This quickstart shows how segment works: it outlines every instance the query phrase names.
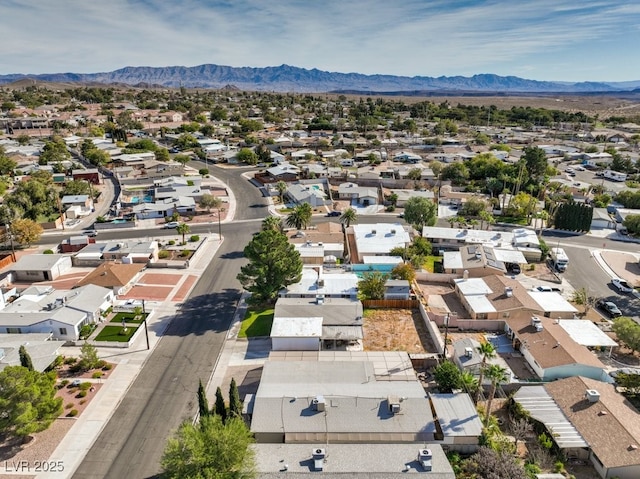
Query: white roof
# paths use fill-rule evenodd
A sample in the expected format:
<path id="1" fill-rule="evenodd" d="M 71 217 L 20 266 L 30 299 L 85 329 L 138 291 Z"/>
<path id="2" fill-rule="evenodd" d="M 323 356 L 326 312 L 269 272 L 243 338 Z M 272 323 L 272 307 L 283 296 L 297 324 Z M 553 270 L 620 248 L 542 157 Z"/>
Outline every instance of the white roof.
<path id="1" fill-rule="evenodd" d="M 540 307 L 542 311 L 557 312 L 565 312 L 576 313 L 577 309 L 574 307 L 557 292 L 549 292 L 529 291 L 528 293 Z"/>
<path id="2" fill-rule="evenodd" d="M 503 232 L 483 230 L 449 228 L 441 227 L 423 227 L 422 236 L 426 238 L 445 240 L 458 241 L 475 244 L 510 245 L 514 237 L 513 233 L 507 232 Z"/>
<path id="3" fill-rule="evenodd" d="M 460 251 L 445 251 L 443 255 L 443 265 L 445 269 L 462 269 L 463 267 L 462 256 Z"/>
<path id="4" fill-rule="evenodd" d="M 286 297 L 301 296 L 305 297 L 319 294 L 323 294 L 327 296 L 355 296 L 357 292 L 357 287 L 359 280 L 356 274 L 351 272 L 322 274 L 321 278 L 324 280 L 324 286 L 319 286 L 317 282 L 319 274 L 312 268 L 304 267 L 302 273 L 302 278 L 298 283 L 287 286 L 280 295 Z"/>
<path id="5" fill-rule="evenodd" d="M 279 317 L 275 317 L 273 321 L 271 332 L 271 337 L 321 337 L 322 333 L 322 327 L 323 317 L 291 317 L 285 318 Z"/>
<path id="6" fill-rule="evenodd" d="M 607 335 L 592 322 L 589 320 L 560 320 L 559 325 L 568 333 L 572 340 L 584 346 L 590 347 L 603 346 L 617 346 L 617 343 Z"/>
<path id="7" fill-rule="evenodd" d="M 477 295 L 485 295 L 493 293 L 493 292 L 485 282 L 482 278 L 469 278 L 467 279 L 454 279 L 454 281 L 464 296 Z"/>
<path id="8" fill-rule="evenodd" d="M 497 311 L 491 302 L 486 296 L 480 295 L 473 295 L 469 296 L 465 296 L 465 299 L 471 308 L 475 313 L 491 313 Z"/>
<path id="9" fill-rule="evenodd" d="M 376 224 L 352 225 L 359 255 L 374 254 L 382 254 L 389 253 L 394 247 L 403 247 L 411 241 L 408 233 L 401 224 L 378 223 Z"/>
<path id="10" fill-rule="evenodd" d="M 505 263 L 509 263 L 526 264 L 527 260 L 521 252 L 517 250 L 498 248 L 492 248 L 493 253 L 496 260 Z"/>
<path id="11" fill-rule="evenodd" d="M 363 264 L 399 264 L 403 262 L 402 258 L 398 256 L 363 256 L 362 260 Z"/>

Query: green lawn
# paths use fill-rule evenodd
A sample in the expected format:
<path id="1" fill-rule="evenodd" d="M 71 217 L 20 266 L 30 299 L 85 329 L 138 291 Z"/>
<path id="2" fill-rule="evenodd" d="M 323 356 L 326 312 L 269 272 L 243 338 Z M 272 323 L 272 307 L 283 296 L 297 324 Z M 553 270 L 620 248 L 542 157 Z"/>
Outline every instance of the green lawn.
<path id="1" fill-rule="evenodd" d="M 127 327 L 127 331 L 126 334 L 119 334 L 123 330 L 122 326 L 112 326 L 106 325 L 103 329 L 95 338 L 95 341 L 106 341 L 125 342 L 129 341 L 137 329 L 137 327 Z"/>
<path id="2" fill-rule="evenodd" d="M 496 219 L 497 222 L 502 223 L 515 224 L 519 225 L 526 226 L 528 225 L 528 221 L 526 217 L 522 218 L 517 217 L 501 216 L 497 216 Z"/>
<path id="3" fill-rule="evenodd" d="M 423 266 L 427 271 L 431 273 L 435 273 L 435 269 L 434 263 L 437 262 L 442 262 L 442 256 L 427 256 L 425 262 Z"/>
<path id="4" fill-rule="evenodd" d="M 134 319 L 136 315 L 131 312 L 118 312 L 114 316 L 109 322 L 114 323 L 122 323 L 123 319 L 128 323 L 141 324 L 143 321 L 143 319 L 137 320 Z M 140 317 L 141 316 L 148 316 L 148 313 L 141 313 Z"/>
<path id="5" fill-rule="evenodd" d="M 238 334 L 238 337 L 243 338 L 252 337 L 269 336 L 270 334 L 272 324 L 274 315 L 274 311 L 273 307 L 268 309 L 256 310 L 248 310 L 243 321 L 242 320 L 241 328 Z"/>

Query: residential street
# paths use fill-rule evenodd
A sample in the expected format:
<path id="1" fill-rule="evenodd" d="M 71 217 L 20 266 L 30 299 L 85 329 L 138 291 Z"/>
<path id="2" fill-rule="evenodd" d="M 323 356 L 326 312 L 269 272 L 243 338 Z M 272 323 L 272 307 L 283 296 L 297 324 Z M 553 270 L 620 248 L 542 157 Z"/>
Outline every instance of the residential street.
<path id="1" fill-rule="evenodd" d="M 178 315 L 171 323 L 122 402 L 75 474 L 75 478 L 143 478 L 152 477 L 160 472 L 160 459 L 168 437 L 182 421 L 193 419 L 197 407 L 196 394 L 199 378 L 206 384 L 211 374 L 225 338 L 228 327 L 242 291 L 235 277 L 243 263 L 242 250 L 259 226 L 259 222 L 243 222 L 233 226 L 224 224 L 224 242 Z M 233 171 L 214 168 L 212 173 L 224 181 L 235 191 L 238 202 L 237 215 L 240 219 L 263 218 L 266 213 L 266 203 L 259 192 Z"/>

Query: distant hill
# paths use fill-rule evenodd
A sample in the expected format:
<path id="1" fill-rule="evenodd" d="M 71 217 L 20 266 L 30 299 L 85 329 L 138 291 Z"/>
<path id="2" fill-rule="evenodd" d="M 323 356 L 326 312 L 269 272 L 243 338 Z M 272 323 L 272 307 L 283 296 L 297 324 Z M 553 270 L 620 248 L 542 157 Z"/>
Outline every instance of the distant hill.
<path id="1" fill-rule="evenodd" d="M 148 85 L 170 87 L 205 88 L 226 88 L 233 87 L 243 90 L 290 92 L 348 92 L 353 93 L 450 92 L 479 94 L 486 93 L 580 93 L 631 91 L 640 87 L 640 81 L 614 83 L 610 82 L 553 82 L 530 80 L 512 76 L 501 76 L 490 74 L 480 74 L 469 77 L 458 76 L 448 77 L 409 77 L 389 75 L 367 75 L 355 73 L 340 73 L 301 68 L 285 65 L 264 68 L 234 67 L 210 64 L 191 67 L 178 66 L 160 67 L 127 67 L 110 72 L 94 73 L 60 73 L 33 75 L 16 74 L 0 75 L 0 84 L 31 80 L 70 84 L 122 84 L 134 86 Z"/>

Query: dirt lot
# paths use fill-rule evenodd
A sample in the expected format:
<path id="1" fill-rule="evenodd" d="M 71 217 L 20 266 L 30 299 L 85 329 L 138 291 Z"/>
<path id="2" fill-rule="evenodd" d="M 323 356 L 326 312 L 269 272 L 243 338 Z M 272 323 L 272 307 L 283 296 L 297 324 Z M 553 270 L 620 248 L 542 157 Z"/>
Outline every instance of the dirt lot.
<path id="1" fill-rule="evenodd" d="M 364 351 L 396 351 L 401 350 L 410 353 L 435 353 L 436 351 L 427 331 L 422 318 L 419 312 L 406 309 L 381 309 L 377 310 L 365 310 L 363 326 L 364 332 Z"/>

